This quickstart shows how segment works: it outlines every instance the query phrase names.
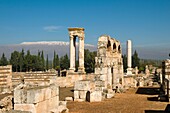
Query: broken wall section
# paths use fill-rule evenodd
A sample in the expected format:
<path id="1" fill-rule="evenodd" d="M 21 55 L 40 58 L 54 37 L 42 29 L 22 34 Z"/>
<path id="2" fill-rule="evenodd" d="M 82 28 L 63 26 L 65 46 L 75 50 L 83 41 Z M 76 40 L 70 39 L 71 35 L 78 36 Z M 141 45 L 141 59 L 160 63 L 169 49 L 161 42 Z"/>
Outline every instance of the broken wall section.
<path id="1" fill-rule="evenodd" d="M 7 93 L 11 92 L 12 88 L 12 79 L 11 81 L 12 77 L 12 65 L 8 65 L 6 66 L 0 66 L 0 94 L 3 93 Z"/>
<path id="2" fill-rule="evenodd" d="M 21 84 L 15 88 L 14 93 L 14 110 L 27 111 L 29 111 L 33 113 L 54 113 L 52 112 L 58 113 L 59 111 L 59 87 L 57 85 L 53 84 L 52 84 L 48 86 L 37 86 L 39 87 L 32 86 L 28 86 L 24 84 Z M 66 105 L 65 108 L 66 110 Z"/>

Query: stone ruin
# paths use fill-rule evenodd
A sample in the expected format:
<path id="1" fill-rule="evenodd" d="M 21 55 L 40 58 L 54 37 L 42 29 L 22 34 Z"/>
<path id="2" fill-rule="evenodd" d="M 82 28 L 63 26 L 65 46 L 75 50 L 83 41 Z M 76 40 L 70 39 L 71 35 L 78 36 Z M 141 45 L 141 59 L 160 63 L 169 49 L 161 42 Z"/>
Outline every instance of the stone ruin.
<path id="1" fill-rule="evenodd" d="M 96 102 L 101 101 L 105 98 L 111 98 L 115 95 L 115 91 L 119 92 L 123 86 L 123 69 L 122 56 L 122 52 L 120 42 L 113 38 L 107 35 L 102 35 L 98 40 L 98 45 L 97 56 L 95 59 L 95 75 L 94 79 L 88 80 L 83 80 L 75 82 L 74 91 L 74 101 L 85 101 Z"/>
<path id="2" fill-rule="evenodd" d="M 52 84 L 48 86 L 37 86 L 37 87 L 29 85 L 21 84 L 14 89 L 14 110 L 26 111 L 30 111 L 32 113 L 59 113 L 63 111 L 63 110 L 68 112 L 68 110 L 65 103 L 59 101 L 59 87 L 57 85 L 53 84 Z"/>
<path id="3" fill-rule="evenodd" d="M 98 79 L 104 81 L 104 86 L 105 88 L 114 89 L 118 88 L 121 85 L 123 85 L 123 70 L 122 55 L 122 51 L 120 42 L 115 39 L 110 37 L 111 36 L 106 35 L 102 35 L 98 40 L 97 57 L 95 59 L 95 74 L 100 76 L 99 77 Z"/>
<path id="4" fill-rule="evenodd" d="M 0 66 L 0 94 L 4 93 L 8 93 L 11 92 L 12 88 L 12 65 L 9 65 L 5 66 Z"/>
<path id="5" fill-rule="evenodd" d="M 162 75 L 159 77 L 161 77 L 160 80 L 161 80 L 160 83 L 162 83 L 161 86 L 161 90 L 159 98 L 160 97 L 159 99 L 162 100 L 166 100 L 170 101 L 170 59 L 168 59 L 162 62 Z"/>

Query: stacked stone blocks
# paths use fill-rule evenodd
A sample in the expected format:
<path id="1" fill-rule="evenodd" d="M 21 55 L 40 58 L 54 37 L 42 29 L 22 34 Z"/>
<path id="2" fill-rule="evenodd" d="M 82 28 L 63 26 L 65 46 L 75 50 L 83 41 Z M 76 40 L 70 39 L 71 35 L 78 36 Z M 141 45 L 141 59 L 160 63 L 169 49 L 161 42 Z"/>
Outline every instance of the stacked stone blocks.
<path id="1" fill-rule="evenodd" d="M 9 65 L 5 66 L 0 66 L 0 93 L 6 93 L 11 91 L 12 89 L 12 79 L 11 81 L 12 77 L 12 65 Z"/>
<path id="2" fill-rule="evenodd" d="M 28 87 L 23 85 L 23 87 L 20 87 L 20 84 L 19 86 L 15 88 L 14 93 L 14 110 L 29 111 L 33 113 L 51 113 L 49 112 L 53 109 L 57 109 L 59 105 L 59 87 L 53 84 L 49 86 L 33 87 Z"/>

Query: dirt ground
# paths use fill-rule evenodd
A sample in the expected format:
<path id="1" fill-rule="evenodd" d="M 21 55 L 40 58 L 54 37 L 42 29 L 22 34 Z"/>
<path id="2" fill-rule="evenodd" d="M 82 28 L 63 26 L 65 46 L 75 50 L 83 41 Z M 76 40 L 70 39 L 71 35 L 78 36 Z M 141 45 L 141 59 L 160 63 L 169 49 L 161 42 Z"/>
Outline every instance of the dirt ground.
<path id="1" fill-rule="evenodd" d="M 137 89 L 132 88 L 127 91 L 125 92 L 127 93 L 117 93 L 114 98 L 108 99 L 106 99 L 101 102 L 91 102 L 93 103 L 87 102 L 68 102 L 67 105 L 68 108 L 70 113 L 170 113 L 170 111 L 168 112 L 170 104 L 169 102 L 162 102 L 158 101 L 158 98 L 159 88 L 147 87 L 143 87 L 145 88 L 135 88 Z M 73 88 L 60 88 L 60 100 L 64 99 L 64 96 L 73 96 Z"/>

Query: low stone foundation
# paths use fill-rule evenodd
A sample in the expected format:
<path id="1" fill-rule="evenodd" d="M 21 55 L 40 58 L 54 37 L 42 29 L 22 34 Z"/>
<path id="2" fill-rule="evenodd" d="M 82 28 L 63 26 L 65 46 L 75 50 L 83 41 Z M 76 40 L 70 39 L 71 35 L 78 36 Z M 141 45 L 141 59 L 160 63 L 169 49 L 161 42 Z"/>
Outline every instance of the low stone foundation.
<path id="1" fill-rule="evenodd" d="M 95 102 L 99 102 L 103 100 L 105 98 L 110 98 L 114 97 L 115 92 L 111 89 L 106 89 L 104 83 L 104 81 L 96 80 L 97 81 L 82 80 L 83 81 L 79 81 L 75 82 L 74 91 L 74 101 L 80 101 L 78 102 L 84 101 Z"/>
<path id="2" fill-rule="evenodd" d="M 28 86 L 24 84 L 21 84 L 15 88 L 14 91 L 14 110 L 26 111 L 30 111 L 32 113 L 59 113 L 59 109 L 58 111 L 59 105 L 59 87 L 57 85 L 53 84 L 48 86 L 43 86 L 35 87 Z M 66 107 L 65 105 L 65 109 L 68 111 Z"/>

